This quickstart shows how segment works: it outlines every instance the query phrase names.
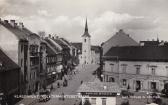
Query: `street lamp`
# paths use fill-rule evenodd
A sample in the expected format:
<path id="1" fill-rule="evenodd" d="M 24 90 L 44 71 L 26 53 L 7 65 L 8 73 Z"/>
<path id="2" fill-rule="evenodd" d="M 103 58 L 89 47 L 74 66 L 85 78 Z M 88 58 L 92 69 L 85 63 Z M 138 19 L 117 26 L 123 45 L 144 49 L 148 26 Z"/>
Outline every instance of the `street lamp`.
<path id="1" fill-rule="evenodd" d="M 146 93 L 147 95 L 146 99 L 147 97 L 147 104 L 149 104 L 148 100 L 148 96 L 149 92 Z"/>
<path id="2" fill-rule="evenodd" d="M 101 78 L 104 83 L 104 76 L 105 75 L 101 74 Z"/>

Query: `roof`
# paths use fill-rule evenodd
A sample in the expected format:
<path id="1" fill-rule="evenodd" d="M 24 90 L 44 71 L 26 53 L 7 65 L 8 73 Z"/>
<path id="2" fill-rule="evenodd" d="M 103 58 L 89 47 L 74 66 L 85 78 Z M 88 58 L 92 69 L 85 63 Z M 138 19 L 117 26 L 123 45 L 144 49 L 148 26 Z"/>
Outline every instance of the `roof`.
<path id="1" fill-rule="evenodd" d="M 109 92 L 116 93 L 121 92 L 121 91 L 118 85 L 116 84 L 118 83 L 106 82 L 83 82 L 81 86 L 79 88 L 77 92 Z"/>
<path id="2" fill-rule="evenodd" d="M 76 42 L 78 43 L 70 43 L 79 50 L 82 50 L 82 43 L 80 42 Z"/>
<path id="3" fill-rule="evenodd" d="M 2 71 L 2 69 L 6 70 L 10 70 L 19 69 L 19 66 L 8 57 L 0 48 L 0 66 L 2 65 L 2 67 L 0 67 L 0 72 Z"/>
<path id="4" fill-rule="evenodd" d="M 144 46 L 157 46 L 161 43 L 158 41 L 140 41 L 140 44 L 144 44 Z"/>
<path id="5" fill-rule="evenodd" d="M 60 49 L 47 38 L 44 39 L 47 45 L 47 50 L 49 51 L 46 51 L 50 54 L 54 54 L 60 52 Z"/>
<path id="6" fill-rule="evenodd" d="M 27 40 L 26 32 L 25 34 L 24 31 L 20 30 L 18 27 L 14 27 L 9 24 L 11 23 L 6 23 L 0 22 L 1 26 L 2 25 L 14 34 L 15 34 L 17 38 L 23 40 Z"/>
<path id="7" fill-rule="evenodd" d="M 81 36 L 84 37 L 91 37 L 88 31 L 87 18 L 86 20 L 85 27 L 85 31 L 83 35 Z"/>
<path id="8" fill-rule="evenodd" d="M 94 50 L 96 54 L 97 53 L 100 53 L 100 46 L 91 46 L 91 50 Z"/>
<path id="9" fill-rule="evenodd" d="M 120 32 L 118 32 L 114 35 L 102 45 L 103 50 L 103 54 L 105 54 L 111 47 L 122 46 L 139 46 L 139 43 L 137 42 L 128 35 L 130 34 L 126 34 L 121 28 L 119 31 Z"/>
<path id="10" fill-rule="evenodd" d="M 167 51 L 168 53 L 168 47 L 166 46 L 126 46 L 124 47 L 113 47 L 104 55 L 104 59 L 109 60 L 117 60 L 115 59 L 126 61 L 153 61 L 168 62 L 168 56 Z"/>
<path id="11" fill-rule="evenodd" d="M 63 42 L 58 38 L 54 38 L 53 40 L 63 48 L 68 49 L 70 48 Z"/>

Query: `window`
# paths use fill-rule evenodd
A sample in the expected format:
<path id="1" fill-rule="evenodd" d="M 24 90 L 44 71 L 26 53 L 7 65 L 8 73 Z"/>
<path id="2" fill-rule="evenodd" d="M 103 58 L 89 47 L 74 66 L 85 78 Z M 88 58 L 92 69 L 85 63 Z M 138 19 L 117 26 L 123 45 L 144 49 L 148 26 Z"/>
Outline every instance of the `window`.
<path id="1" fill-rule="evenodd" d="M 121 66 L 123 74 L 124 73 L 126 73 L 127 64 L 123 64 Z"/>
<path id="2" fill-rule="evenodd" d="M 127 82 L 126 79 L 123 79 L 123 86 L 126 86 Z"/>
<path id="3" fill-rule="evenodd" d="M 84 42 L 86 42 L 86 39 L 84 39 Z"/>
<path id="4" fill-rule="evenodd" d="M 21 53 L 23 50 L 23 45 L 21 45 Z"/>
<path id="5" fill-rule="evenodd" d="M 36 79 L 36 72 L 34 72 L 34 79 Z"/>
<path id="6" fill-rule="evenodd" d="M 106 105 L 106 98 L 102 98 L 102 105 Z"/>
<path id="7" fill-rule="evenodd" d="M 114 64 L 110 64 L 111 68 L 111 72 L 115 72 L 113 71 L 114 67 Z"/>
<path id="8" fill-rule="evenodd" d="M 155 75 L 155 68 L 153 66 L 151 69 L 152 75 Z"/>
<path id="9" fill-rule="evenodd" d="M 136 69 L 136 74 L 140 74 L 140 69 L 141 65 L 135 65 Z"/>
<path id="10" fill-rule="evenodd" d="M 109 82 L 115 82 L 115 79 L 113 77 L 109 77 Z"/>
<path id="11" fill-rule="evenodd" d="M 96 98 L 91 98 L 91 105 L 96 105 Z"/>
<path id="12" fill-rule="evenodd" d="M 30 81 L 32 78 L 32 74 L 30 72 Z"/>
<path id="13" fill-rule="evenodd" d="M 168 66 L 166 66 L 166 71 L 168 77 Z"/>
<path id="14" fill-rule="evenodd" d="M 21 59 L 21 68 L 23 64 L 23 59 Z"/>

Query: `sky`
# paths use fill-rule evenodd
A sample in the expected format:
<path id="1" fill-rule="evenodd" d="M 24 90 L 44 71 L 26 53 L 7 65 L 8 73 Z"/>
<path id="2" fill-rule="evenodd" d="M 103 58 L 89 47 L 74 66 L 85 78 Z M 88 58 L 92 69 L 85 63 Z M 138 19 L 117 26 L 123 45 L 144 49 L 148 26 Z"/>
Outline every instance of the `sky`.
<path id="1" fill-rule="evenodd" d="M 83 39 L 81 39 L 82 34 L 83 36 L 86 16 L 88 20 L 88 26 L 91 37 L 91 43 L 95 45 L 99 45 L 103 42 L 107 40 L 111 37 L 120 29 L 122 29 L 134 39 L 138 42 L 141 40 L 156 40 L 158 36 L 160 40 L 168 41 L 168 20 L 167 22 L 168 16 L 168 0 L 0 0 L 0 17 L 3 19 L 14 19 L 18 22 L 23 22 L 25 27 L 29 28 L 33 32 L 37 33 L 40 31 L 45 31 L 47 35 L 51 34 L 63 37 L 72 42 L 79 42 Z"/>

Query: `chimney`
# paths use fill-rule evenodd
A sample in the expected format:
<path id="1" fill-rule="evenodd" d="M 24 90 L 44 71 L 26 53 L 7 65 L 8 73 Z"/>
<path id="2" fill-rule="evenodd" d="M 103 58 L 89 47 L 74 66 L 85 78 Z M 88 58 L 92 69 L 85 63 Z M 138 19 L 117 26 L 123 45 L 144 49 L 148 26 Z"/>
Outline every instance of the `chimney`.
<path id="1" fill-rule="evenodd" d="M 8 24 L 8 20 L 4 20 L 4 24 Z"/>
<path id="2" fill-rule="evenodd" d="M 12 27 L 15 27 L 15 20 L 10 20 L 10 23 Z"/>
<path id="3" fill-rule="evenodd" d="M 20 21 L 18 26 L 20 30 L 21 28 L 21 31 L 24 27 L 23 23 L 21 22 Z"/>

